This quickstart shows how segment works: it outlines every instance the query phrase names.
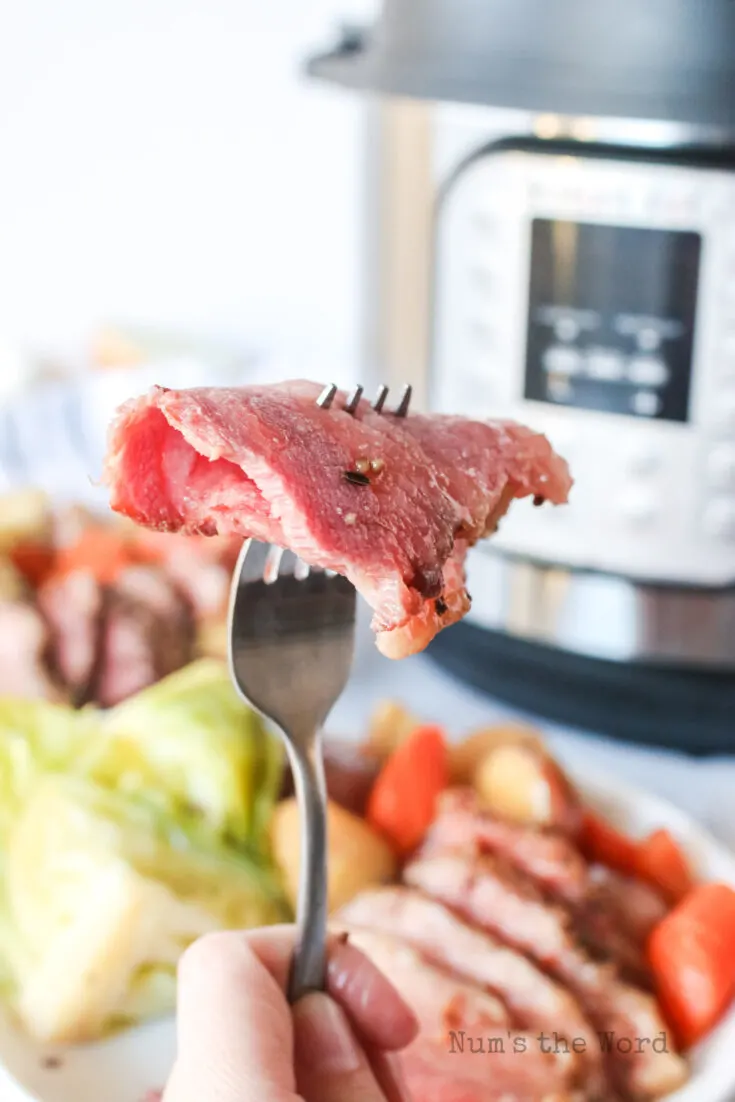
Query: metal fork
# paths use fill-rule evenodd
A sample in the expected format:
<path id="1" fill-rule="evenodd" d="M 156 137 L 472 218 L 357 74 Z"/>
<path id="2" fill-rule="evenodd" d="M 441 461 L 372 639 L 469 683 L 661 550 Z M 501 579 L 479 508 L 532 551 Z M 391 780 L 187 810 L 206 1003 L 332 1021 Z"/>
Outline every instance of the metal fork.
<path id="1" fill-rule="evenodd" d="M 242 699 L 278 728 L 286 744 L 300 810 L 301 842 L 296 945 L 287 992 L 292 1003 L 308 992 L 325 988 L 327 905 L 327 858 L 326 795 L 320 730 L 347 682 L 353 658 L 356 599 L 355 589 L 344 577 L 306 565 L 293 552 L 254 540 L 244 542 L 233 577 L 228 614 L 228 657 L 233 682 Z M 338 387 L 331 383 L 316 400 L 322 410 L 332 407 Z M 359 386 L 349 394 L 342 411 L 354 415 L 363 391 Z M 406 415 L 411 395 L 410 387 L 405 388 L 394 417 Z M 382 413 L 389 389 L 382 386 L 372 409 Z"/>

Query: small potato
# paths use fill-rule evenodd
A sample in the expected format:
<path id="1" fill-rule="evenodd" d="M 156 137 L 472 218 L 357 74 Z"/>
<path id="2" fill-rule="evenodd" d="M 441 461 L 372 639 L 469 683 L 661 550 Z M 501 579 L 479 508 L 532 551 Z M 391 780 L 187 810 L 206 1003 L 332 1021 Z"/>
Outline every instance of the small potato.
<path id="1" fill-rule="evenodd" d="M 343 906 L 362 890 L 394 879 L 397 873 L 397 859 L 385 840 L 375 833 L 366 822 L 330 801 L 328 808 L 328 905 L 330 914 Z M 300 854 L 300 835 L 299 814 L 296 800 L 292 798 L 278 804 L 273 817 L 271 835 L 274 855 L 283 873 L 287 894 L 293 906 L 297 901 Z"/>
<path id="2" fill-rule="evenodd" d="M 201 622 L 197 630 L 196 643 L 197 653 L 202 656 L 223 660 L 227 660 L 228 634 L 226 619 L 224 616 L 209 618 Z"/>
<path id="3" fill-rule="evenodd" d="M 388 757 L 422 722 L 401 705 L 393 701 L 384 701 L 379 703 L 373 713 L 369 724 L 368 739 L 365 749 L 382 760 Z"/>
<path id="4" fill-rule="evenodd" d="M 25 539 L 36 539 L 46 534 L 49 529 L 51 517 L 49 499 L 43 491 L 35 489 L 25 489 L 3 495 L 0 499 L 0 552 L 7 552 L 19 541 Z"/>
<path id="5" fill-rule="evenodd" d="M 572 833 L 578 828 L 581 813 L 578 795 L 558 765 L 541 749 L 530 744 L 509 743 L 495 748 L 478 763 L 473 779 L 474 785 L 484 805 L 499 817 L 522 824 L 549 827 Z"/>
<path id="6" fill-rule="evenodd" d="M 533 728 L 518 724 L 507 723 L 480 729 L 461 742 L 450 747 L 450 772 L 452 785 L 469 785 L 473 783 L 473 779 L 479 764 L 495 749 L 504 745 L 528 745 L 542 749 L 543 743 L 539 733 Z"/>

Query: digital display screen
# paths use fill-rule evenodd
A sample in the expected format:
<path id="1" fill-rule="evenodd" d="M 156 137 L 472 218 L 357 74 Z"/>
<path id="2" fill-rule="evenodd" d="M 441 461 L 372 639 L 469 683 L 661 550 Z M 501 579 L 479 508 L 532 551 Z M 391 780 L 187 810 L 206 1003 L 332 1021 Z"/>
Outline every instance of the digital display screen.
<path id="1" fill-rule="evenodd" d="M 633 416 L 683 422 L 688 420 L 694 331 L 702 240 L 697 233 L 579 223 L 570 221 L 534 219 L 531 227 L 531 267 L 526 354 L 525 398 L 543 402 Z"/>

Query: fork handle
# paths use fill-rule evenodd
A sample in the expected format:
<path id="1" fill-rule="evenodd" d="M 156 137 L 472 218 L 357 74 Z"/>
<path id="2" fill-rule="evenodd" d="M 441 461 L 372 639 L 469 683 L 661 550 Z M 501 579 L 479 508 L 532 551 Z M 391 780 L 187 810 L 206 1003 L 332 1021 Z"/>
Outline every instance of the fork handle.
<path id="1" fill-rule="evenodd" d="M 310 740 L 305 750 L 299 750 L 289 743 L 289 751 L 300 815 L 301 852 L 297 909 L 297 930 L 296 945 L 289 978 L 288 997 L 291 1005 L 308 992 L 324 990 L 326 978 L 327 894 L 327 850 L 326 789 L 321 741 L 318 735 Z"/>

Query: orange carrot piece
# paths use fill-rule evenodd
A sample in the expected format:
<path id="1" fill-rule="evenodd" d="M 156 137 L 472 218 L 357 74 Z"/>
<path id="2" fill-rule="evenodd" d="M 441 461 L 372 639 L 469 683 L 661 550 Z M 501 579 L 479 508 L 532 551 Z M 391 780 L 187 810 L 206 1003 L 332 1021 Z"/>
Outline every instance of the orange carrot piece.
<path id="1" fill-rule="evenodd" d="M 125 538 L 115 531 L 104 527 L 91 526 L 83 531 L 76 543 L 60 549 L 57 556 L 57 571 L 61 574 L 67 574 L 79 570 L 86 570 L 92 573 L 101 584 L 112 584 L 119 575 L 133 560 Z"/>
<path id="2" fill-rule="evenodd" d="M 602 817 L 587 809 L 583 815 L 579 844 L 585 856 L 590 860 L 606 866 L 614 870 L 627 875 L 637 874 L 638 845 L 635 841 L 615 828 Z"/>
<path id="3" fill-rule="evenodd" d="M 449 783 L 449 767 L 447 747 L 443 732 L 435 726 L 418 727 L 392 754 L 383 766 L 373 786 L 367 808 L 367 821 L 389 840 L 400 854 L 407 855 L 418 846 L 435 816 L 437 798 Z"/>
<path id="4" fill-rule="evenodd" d="M 660 1002 L 683 1047 L 689 1047 L 704 1037 L 718 1021 L 735 996 L 735 891 L 725 884 L 708 883 L 695 887 L 654 929 L 648 942 L 648 954 L 655 979 Z"/>
<path id="5" fill-rule="evenodd" d="M 638 845 L 637 874 L 660 891 L 669 902 L 675 904 L 685 897 L 694 886 L 694 879 L 686 858 L 677 842 L 667 830 L 659 828 Z"/>

